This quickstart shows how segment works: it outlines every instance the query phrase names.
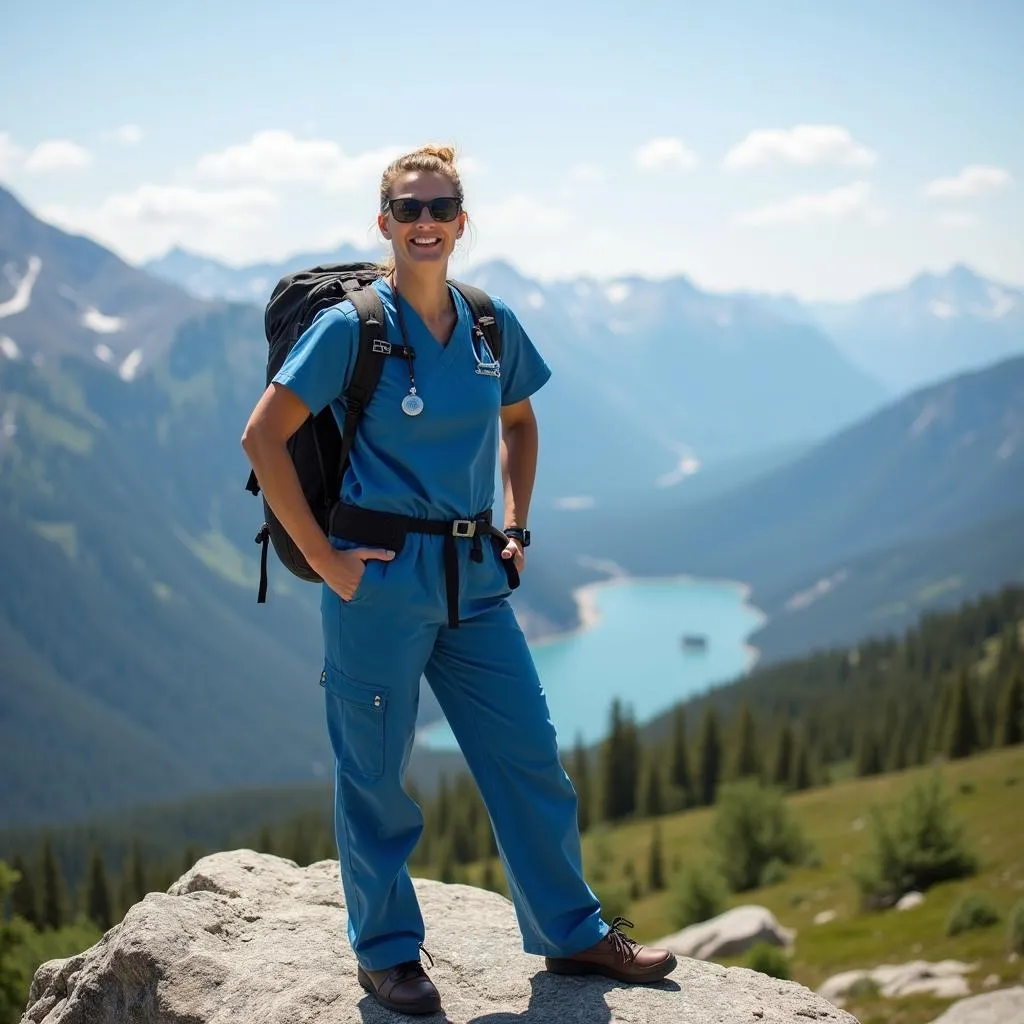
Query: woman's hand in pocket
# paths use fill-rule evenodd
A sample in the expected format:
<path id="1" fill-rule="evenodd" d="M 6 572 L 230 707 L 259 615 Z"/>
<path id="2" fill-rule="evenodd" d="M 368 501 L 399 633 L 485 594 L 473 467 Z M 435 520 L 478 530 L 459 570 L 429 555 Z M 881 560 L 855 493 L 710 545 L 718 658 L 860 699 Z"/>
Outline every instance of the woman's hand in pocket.
<path id="1" fill-rule="evenodd" d="M 356 593 L 365 571 L 366 562 L 372 559 L 390 562 L 394 557 L 394 552 L 386 549 L 359 547 L 347 550 L 331 549 L 330 554 L 314 568 L 328 586 L 345 601 L 351 600 Z"/>

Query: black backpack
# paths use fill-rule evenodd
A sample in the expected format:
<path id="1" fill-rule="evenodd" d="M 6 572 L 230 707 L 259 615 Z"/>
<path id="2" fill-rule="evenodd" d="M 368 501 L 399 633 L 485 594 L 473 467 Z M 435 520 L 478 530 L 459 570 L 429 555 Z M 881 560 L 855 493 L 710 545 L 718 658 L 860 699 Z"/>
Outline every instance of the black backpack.
<path id="1" fill-rule="evenodd" d="M 385 338 L 384 313 L 379 294 L 370 286 L 382 273 L 380 267 L 373 263 L 335 263 L 316 266 L 283 276 L 273 290 L 265 312 L 265 332 L 269 347 L 266 380 L 268 386 L 296 342 L 319 312 L 346 299 L 352 300 L 360 319 L 359 349 L 350 385 L 345 391 L 346 413 L 344 428 L 340 432 L 330 406 L 309 417 L 290 438 L 287 447 L 311 511 L 326 535 L 333 507 L 337 503 L 357 425 L 377 386 L 386 357 L 404 355 L 400 345 L 391 345 Z M 262 546 L 258 603 L 266 602 L 268 541 L 284 566 L 300 579 L 318 583 L 321 578 L 310 566 L 264 499 L 265 520 L 254 540 Z M 474 319 L 473 331 L 487 341 L 496 361 L 501 356 L 501 334 L 490 297 L 480 288 L 453 280 L 448 282 L 465 298 Z M 245 486 L 255 497 L 261 490 L 253 470 Z"/>

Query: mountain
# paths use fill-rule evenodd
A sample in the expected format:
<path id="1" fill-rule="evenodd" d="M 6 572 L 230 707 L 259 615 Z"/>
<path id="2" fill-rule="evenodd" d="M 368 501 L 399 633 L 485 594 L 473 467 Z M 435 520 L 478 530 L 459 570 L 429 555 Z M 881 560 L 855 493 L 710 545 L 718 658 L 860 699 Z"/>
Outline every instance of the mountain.
<path id="1" fill-rule="evenodd" d="M 594 517 L 589 525 L 590 543 L 631 573 L 641 575 L 683 572 L 743 579 L 754 585 L 753 602 L 774 607 L 820 580 L 839 578 L 851 561 L 870 555 L 884 562 L 886 550 L 933 541 L 982 528 L 984 523 L 1024 516 L 1024 357 L 1016 357 L 917 391 L 817 445 L 783 467 L 704 503 L 647 518 L 642 531 L 619 530 L 613 518 Z M 1016 571 L 1016 561 L 1006 560 L 1007 579 Z M 805 644 L 814 640 L 805 628 L 800 634 Z M 962 563 L 949 571 L 966 572 L 971 567 Z"/>
<path id="2" fill-rule="evenodd" d="M 126 379 L 136 374 L 145 363 L 166 350 L 182 325 L 200 310 L 202 304 L 181 290 L 128 264 L 87 238 L 69 235 L 37 219 L 9 192 L 0 186 L 0 353 L 12 359 L 22 352 L 38 360 L 68 354 L 89 357 L 117 368 Z"/>
<path id="3" fill-rule="evenodd" d="M 1011 583 L 1024 583 L 1024 507 L 961 531 L 880 549 L 838 563 L 803 579 L 795 590 L 792 580 L 784 588 L 763 588 L 757 602 L 769 619 L 750 639 L 765 661 L 805 655 L 812 650 L 857 643 L 867 636 L 898 633 L 914 624 L 922 614 L 947 610 Z"/>
<path id="4" fill-rule="evenodd" d="M 808 309 L 811 319 L 837 342 L 848 358 L 898 394 L 967 370 L 980 368 L 1024 351 L 1024 290 L 985 279 L 964 265 L 956 265 L 942 275 L 922 273 L 901 289 L 877 293 L 853 303 L 812 304 Z"/>
<path id="5" fill-rule="evenodd" d="M 383 249 L 363 249 L 350 245 L 344 245 L 332 251 L 315 253 L 300 253 L 278 262 L 266 262 L 234 267 L 217 260 L 194 253 L 182 247 L 174 247 L 161 257 L 142 264 L 142 269 L 158 278 L 172 282 L 195 296 L 205 299 L 226 299 L 265 305 L 275 284 L 284 274 L 323 262 L 349 262 L 374 261 L 383 257 Z"/>
<path id="6" fill-rule="evenodd" d="M 680 486 L 701 471 L 724 463 L 754 460 L 816 440 L 878 407 L 887 396 L 880 384 L 854 366 L 814 324 L 793 322 L 786 307 L 774 312 L 755 296 L 718 296 L 703 292 L 682 276 L 658 282 L 633 276 L 605 282 L 584 278 L 546 284 L 528 278 L 505 261 L 495 260 L 459 271 L 461 276 L 507 301 L 552 365 L 554 379 L 534 400 L 543 419 L 546 467 L 557 487 L 550 499 L 559 507 L 617 504 L 671 505 L 677 503 Z M 214 282 L 225 281 L 221 295 L 237 295 L 240 281 L 265 287 L 258 301 L 266 302 L 265 283 L 276 281 L 282 273 L 337 257 L 339 253 L 304 254 L 278 264 L 234 269 L 178 249 L 147 267 L 205 295 L 217 291 Z M 380 253 L 355 250 L 344 258 L 373 259 Z"/>

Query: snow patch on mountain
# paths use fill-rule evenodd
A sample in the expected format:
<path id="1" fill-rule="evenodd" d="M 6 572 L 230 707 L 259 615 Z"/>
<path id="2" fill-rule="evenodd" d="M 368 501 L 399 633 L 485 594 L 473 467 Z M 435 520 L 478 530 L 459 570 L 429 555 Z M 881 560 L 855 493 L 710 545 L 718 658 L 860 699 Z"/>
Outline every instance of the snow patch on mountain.
<path id="1" fill-rule="evenodd" d="M 24 312 L 30 305 L 32 292 L 42 267 L 42 260 L 36 256 L 31 256 L 28 261 L 28 265 L 25 275 L 19 278 L 13 273 L 13 268 L 9 265 L 4 268 L 6 277 L 15 289 L 14 295 L 4 302 L 0 303 L 0 319 Z"/>
<path id="2" fill-rule="evenodd" d="M 135 349 L 129 354 L 121 364 L 118 371 L 120 376 L 123 380 L 130 381 L 136 376 L 139 367 L 142 361 L 143 355 L 142 349 Z"/>
<path id="3" fill-rule="evenodd" d="M 81 322 L 84 326 L 97 333 L 106 334 L 120 332 L 124 327 L 126 322 L 123 317 L 109 316 L 102 313 L 94 307 L 89 307 L 82 315 Z"/>
<path id="4" fill-rule="evenodd" d="M 690 453 L 681 458 L 675 469 L 659 476 L 655 483 L 656 487 L 663 488 L 675 486 L 687 478 L 699 472 L 701 465 L 700 460 Z"/>
<path id="5" fill-rule="evenodd" d="M 9 360 L 17 360 L 21 358 L 21 352 L 14 340 L 7 336 L 0 336 L 0 352 Z"/>

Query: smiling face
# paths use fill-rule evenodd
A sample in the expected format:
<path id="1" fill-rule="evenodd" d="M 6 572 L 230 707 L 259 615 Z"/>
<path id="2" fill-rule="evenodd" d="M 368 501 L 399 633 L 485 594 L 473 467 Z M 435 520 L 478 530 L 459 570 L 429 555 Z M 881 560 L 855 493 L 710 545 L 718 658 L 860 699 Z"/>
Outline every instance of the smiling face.
<path id="1" fill-rule="evenodd" d="M 392 243 L 396 265 L 412 267 L 433 264 L 445 266 L 464 230 L 467 213 L 460 209 L 452 221 L 438 221 L 432 215 L 428 206 L 424 206 L 413 221 L 406 223 L 396 217 L 396 211 L 390 206 L 378 215 L 378 226 L 384 237 Z M 390 189 L 388 198 L 393 201 L 406 198 L 427 201 L 439 198 L 455 199 L 458 193 L 452 180 L 442 173 L 427 171 L 407 171 L 396 178 Z"/>

